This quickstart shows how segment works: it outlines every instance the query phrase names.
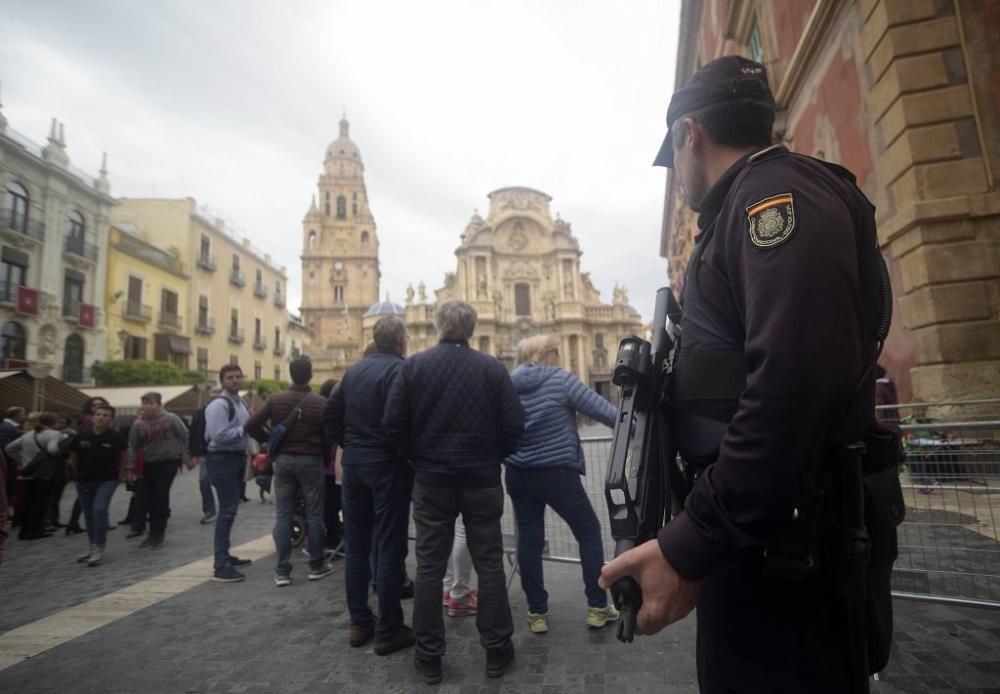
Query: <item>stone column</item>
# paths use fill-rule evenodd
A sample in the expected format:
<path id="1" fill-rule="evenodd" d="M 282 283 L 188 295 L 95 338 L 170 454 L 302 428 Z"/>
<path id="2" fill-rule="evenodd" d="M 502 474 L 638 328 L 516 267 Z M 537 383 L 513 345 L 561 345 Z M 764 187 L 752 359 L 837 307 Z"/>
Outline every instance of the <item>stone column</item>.
<path id="1" fill-rule="evenodd" d="M 864 19 L 862 38 L 864 57 L 873 85 L 866 104 L 881 147 L 878 180 L 885 193 L 879 213 L 880 243 L 899 263 L 902 281 L 894 290 L 900 297 L 901 315 L 893 317 L 912 332 L 918 365 L 911 371 L 914 400 L 927 401 L 996 397 L 1000 391 L 1000 201 L 984 144 L 982 109 L 993 109 L 993 102 L 979 100 L 969 75 L 990 65 L 970 57 L 962 23 L 987 19 L 982 3 L 946 0 L 859 0 Z"/>

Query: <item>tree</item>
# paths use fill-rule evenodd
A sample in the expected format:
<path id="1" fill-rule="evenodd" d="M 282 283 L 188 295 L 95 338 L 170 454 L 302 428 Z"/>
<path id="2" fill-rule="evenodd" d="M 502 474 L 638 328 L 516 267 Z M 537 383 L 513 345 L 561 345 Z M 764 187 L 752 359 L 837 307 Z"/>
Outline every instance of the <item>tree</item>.
<path id="1" fill-rule="evenodd" d="M 260 397 L 265 399 L 271 394 L 287 389 L 289 386 L 289 382 L 270 379 L 256 379 L 244 381 L 242 385 L 242 390 L 255 393 Z"/>
<path id="2" fill-rule="evenodd" d="M 172 363 L 152 360 L 118 360 L 95 364 L 93 371 L 97 386 L 145 386 L 199 384 L 208 380 L 204 374 L 198 371 L 182 370 Z"/>

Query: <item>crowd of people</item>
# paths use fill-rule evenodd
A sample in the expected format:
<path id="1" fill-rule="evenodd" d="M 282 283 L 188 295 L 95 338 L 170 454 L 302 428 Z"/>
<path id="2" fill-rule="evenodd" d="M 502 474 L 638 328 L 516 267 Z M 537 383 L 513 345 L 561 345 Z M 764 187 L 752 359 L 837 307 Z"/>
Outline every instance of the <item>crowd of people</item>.
<path id="1" fill-rule="evenodd" d="M 289 364 L 290 388 L 272 395 L 252 414 L 239 394 L 244 376 L 238 365 L 223 366 L 213 399 L 187 422 L 164 409 L 160 393 L 143 394 L 139 416 L 122 431 L 115 427 L 115 410 L 103 398 L 90 398 L 72 426 L 65 417 L 10 408 L 0 428 L 0 449 L 5 455 L 6 490 L 21 540 L 43 539 L 58 529 L 83 532 L 74 515 L 66 527 L 58 521 L 62 487 L 74 480 L 90 546 L 77 560 L 93 567 L 105 562 L 110 502 L 121 482 L 132 494 L 124 524 L 128 539 L 146 535 L 140 546 L 158 551 L 166 543 L 171 487 L 182 465 L 198 470 L 204 524 L 214 523 L 214 581 L 228 583 L 246 580 L 242 569 L 252 563 L 231 553 L 230 536 L 249 476 L 274 495 L 275 586 L 284 588 L 293 582 L 293 517 L 303 516 L 310 582 L 332 575 L 336 558 L 344 557 L 344 584 L 350 619 L 347 643 L 358 648 L 374 640 L 374 653 L 385 655 L 416 645 L 415 667 L 429 684 L 441 681 L 445 643 L 444 617 L 474 616 L 486 654 L 486 675 L 501 677 L 513 659 L 513 624 L 503 563 L 504 546 L 500 523 L 505 499 L 501 469 L 506 462 L 506 484 L 516 517 L 521 584 L 529 603 L 528 627 L 535 635 L 548 632 L 548 607 L 543 575 L 544 511 L 548 505 L 567 522 L 579 542 L 587 610 L 581 622 L 598 629 L 619 616 L 597 581 L 603 560 L 601 526 L 580 482 L 585 466 L 577 429 L 578 412 L 610 426 L 615 408 L 558 365 L 558 340 L 544 336 L 524 339 L 518 347 L 518 366 L 511 375 L 499 360 L 470 348 L 477 315 L 468 303 L 448 300 L 436 312 L 439 345 L 408 358 L 406 326 L 393 316 L 376 323 L 371 346 L 339 383 L 329 379 L 314 393 L 311 361 L 302 356 Z M 416 581 L 406 573 L 411 515 L 416 529 Z M 402 601 L 414 597 L 413 628 L 405 624 Z"/>

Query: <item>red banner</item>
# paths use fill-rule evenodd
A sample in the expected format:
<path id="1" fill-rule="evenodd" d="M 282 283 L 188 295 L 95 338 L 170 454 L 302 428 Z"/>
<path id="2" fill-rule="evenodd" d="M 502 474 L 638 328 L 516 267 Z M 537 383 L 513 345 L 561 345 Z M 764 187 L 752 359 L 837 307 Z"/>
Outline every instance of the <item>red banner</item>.
<path id="1" fill-rule="evenodd" d="M 37 290 L 18 285 L 16 291 L 16 311 L 21 314 L 34 315 L 38 315 L 38 294 Z"/>
<path id="2" fill-rule="evenodd" d="M 93 328 L 95 324 L 95 307 L 92 305 L 81 303 L 79 306 L 78 322 L 81 327 Z"/>

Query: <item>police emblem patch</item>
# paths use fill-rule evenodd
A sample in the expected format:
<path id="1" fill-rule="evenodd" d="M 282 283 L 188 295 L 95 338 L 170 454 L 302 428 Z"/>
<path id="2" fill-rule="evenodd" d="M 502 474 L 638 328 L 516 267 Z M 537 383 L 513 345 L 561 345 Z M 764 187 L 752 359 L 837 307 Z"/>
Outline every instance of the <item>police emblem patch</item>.
<path id="1" fill-rule="evenodd" d="M 784 193 L 761 200 L 747 207 L 750 239 L 756 247 L 767 249 L 779 245 L 789 238 L 795 227 L 795 221 L 793 197 L 791 193 Z"/>

